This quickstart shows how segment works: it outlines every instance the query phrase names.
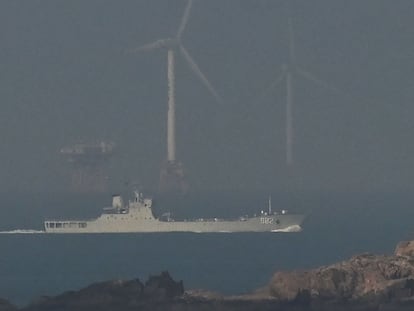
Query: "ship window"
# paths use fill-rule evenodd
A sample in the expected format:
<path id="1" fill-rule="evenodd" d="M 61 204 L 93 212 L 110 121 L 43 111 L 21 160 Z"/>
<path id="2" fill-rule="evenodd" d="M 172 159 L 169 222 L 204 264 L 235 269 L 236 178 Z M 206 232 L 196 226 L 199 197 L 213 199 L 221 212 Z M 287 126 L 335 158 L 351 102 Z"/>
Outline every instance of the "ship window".
<path id="1" fill-rule="evenodd" d="M 80 224 L 79 222 L 79 228 L 86 228 L 87 224 L 85 222 L 81 222 Z"/>
<path id="2" fill-rule="evenodd" d="M 49 227 L 51 228 L 55 228 L 55 223 L 49 223 Z"/>
<path id="3" fill-rule="evenodd" d="M 61 228 L 62 227 L 62 223 L 56 223 L 56 228 Z"/>

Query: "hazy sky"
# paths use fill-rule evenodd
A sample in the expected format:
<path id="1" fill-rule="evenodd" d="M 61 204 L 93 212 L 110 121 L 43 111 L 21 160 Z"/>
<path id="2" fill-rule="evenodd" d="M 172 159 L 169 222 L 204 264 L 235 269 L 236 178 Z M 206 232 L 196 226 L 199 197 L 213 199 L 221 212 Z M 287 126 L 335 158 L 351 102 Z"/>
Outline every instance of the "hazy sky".
<path id="1" fill-rule="evenodd" d="M 177 138 L 178 158 L 182 160 L 193 189 L 236 190 L 290 188 L 335 191 L 358 190 L 412 190 L 414 177 L 414 142 L 413 136 L 414 91 L 414 2 L 410 0 L 313 0 L 291 1 L 296 40 L 297 64 L 342 91 L 335 93 L 296 76 L 294 117 L 296 138 L 294 148 L 295 165 L 292 171 L 285 166 L 284 88 L 280 85 L 260 100 L 255 99 L 281 72 L 281 65 L 286 62 L 288 47 L 286 1 L 270 0 L 196 0 L 182 42 L 226 102 L 219 105 L 192 73 L 183 59 L 177 58 Z M 62 1 L 50 0 L 10 1 L 0 1 L 0 100 L 1 104 L 0 125 L 2 148 L 0 155 L 0 185 L 3 190 L 62 191 L 66 187 L 65 163 L 57 153 L 62 146 L 82 141 L 113 140 L 118 146 L 110 167 L 111 187 L 116 191 L 125 180 L 140 181 L 148 188 L 156 188 L 160 165 L 166 156 L 166 51 L 131 55 L 124 50 L 158 39 L 173 35 L 178 27 L 186 1 L 157 0 L 125 1 L 82 0 Z"/>

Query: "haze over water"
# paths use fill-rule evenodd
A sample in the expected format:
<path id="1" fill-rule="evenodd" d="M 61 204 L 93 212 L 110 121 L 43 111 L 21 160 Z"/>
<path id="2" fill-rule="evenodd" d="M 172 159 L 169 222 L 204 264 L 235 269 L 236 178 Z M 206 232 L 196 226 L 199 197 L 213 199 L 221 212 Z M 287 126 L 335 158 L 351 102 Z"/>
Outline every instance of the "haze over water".
<path id="1" fill-rule="evenodd" d="M 291 1 L 291 13 L 295 34 L 296 64 L 340 91 L 335 92 L 298 76 L 294 77 L 294 166 L 287 171 L 285 161 L 285 88 L 282 84 L 261 97 L 264 91 L 282 72 L 282 65 L 288 61 L 287 0 L 195 1 L 182 39 L 185 46 L 224 100 L 223 104 L 218 104 L 192 73 L 185 62 L 177 56 L 176 73 L 177 159 L 182 160 L 192 191 L 248 191 L 252 189 L 271 191 L 336 191 L 412 191 L 414 148 L 412 142 L 413 91 L 412 32 L 414 3 L 408 0 L 394 1 L 379 0 L 357 1 Z M 138 183 L 153 192 L 157 189 L 160 166 L 166 157 L 167 56 L 165 51 L 130 55 L 127 50 L 176 33 L 186 1 L 151 0 L 115 2 L 94 0 L 62 2 L 35 0 L 29 2 L 1 1 L 0 6 L 2 48 L 0 52 L 2 71 L 0 78 L 0 127 L 3 148 L 0 154 L 0 186 L 4 191 L 67 192 L 70 178 L 67 164 L 59 153 L 61 147 L 79 142 L 110 140 L 116 142 L 116 152 L 109 164 L 110 192 L 120 192 L 125 182 Z"/>

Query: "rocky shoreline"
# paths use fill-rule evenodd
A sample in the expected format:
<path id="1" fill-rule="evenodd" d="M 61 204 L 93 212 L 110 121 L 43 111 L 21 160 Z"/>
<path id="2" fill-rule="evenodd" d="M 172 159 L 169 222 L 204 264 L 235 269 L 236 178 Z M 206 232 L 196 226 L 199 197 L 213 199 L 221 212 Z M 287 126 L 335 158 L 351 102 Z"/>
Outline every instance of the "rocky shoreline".
<path id="1" fill-rule="evenodd" d="M 414 309 L 414 241 L 398 243 L 394 255 L 384 255 L 362 254 L 338 263 L 309 270 L 284 272 L 280 271 L 275 273 L 268 284 L 252 293 L 236 296 L 224 296 L 218 293 L 201 290 L 184 290 L 183 281 L 176 282 L 166 271 L 157 276 L 152 276 L 144 283 L 138 279 L 130 280 L 115 280 L 94 284 L 77 291 L 69 291 L 54 297 L 43 297 L 25 307 L 19 309 L 8 302 L 0 298 L 0 311 L 56 311 L 117 310 L 121 311 L 132 310 L 227 310 L 290 310 L 294 311 L 309 310 L 321 311 L 348 310 L 386 311 Z"/>

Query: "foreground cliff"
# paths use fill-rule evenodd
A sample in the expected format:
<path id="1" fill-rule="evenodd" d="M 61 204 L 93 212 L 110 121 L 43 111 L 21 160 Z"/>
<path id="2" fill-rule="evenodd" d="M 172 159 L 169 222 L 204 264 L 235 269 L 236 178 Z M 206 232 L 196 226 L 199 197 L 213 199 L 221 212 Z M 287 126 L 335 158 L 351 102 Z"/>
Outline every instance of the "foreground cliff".
<path id="1" fill-rule="evenodd" d="M 81 311 L 94 310 L 166 310 L 175 299 L 183 296 L 184 290 L 182 281 L 178 282 L 174 281 L 166 271 L 157 276 L 151 276 L 144 284 L 138 279 L 125 281 L 121 280 L 116 280 L 98 283 L 93 284 L 81 290 L 67 292 L 55 297 L 44 297 L 22 310 L 38 311 L 77 310 Z"/>
<path id="2" fill-rule="evenodd" d="M 274 274 L 267 288 L 267 294 L 279 300 L 291 301 L 298 298 L 298 295 L 311 301 L 328 302 L 344 302 L 355 303 L 372 302 L 385 303 L 414 301 L 414 241 L 412 242 L 401 242 L 397 247 L 393 256 L 382 256 L 370 254 L 357 255 L 348 260 L 335 264 L 306 271 L 278 272 Z"/>
<path id="3" fill-rule="evenodd" d="M 312 310 L 318 311 L 351 310 L 369 311 L 414 310 L 414 241 L 400 243 L 392 256 L 365 254 L 355 256 L 348 260 L 331 265 L 304 271 L 276 272 L 266 286 L 252 293 L 238 296 L 224 296 L 219 294 L 201 290 L 184 291 L 183 283 L 174 281 L 167 272 L 151 277 L 144 283 L 137 279 L 126 281 L 119 280 L 97 283 L 80 290 L 67 292 L 55 297 L 44 297 L 21 310 L 30 311 L 109 310 L 173 310 L 177 311 L 206 310 L 293 310 L 297 311 Z M 0 311 L 18 310 L 6 301 L 0 300 Z"/>

